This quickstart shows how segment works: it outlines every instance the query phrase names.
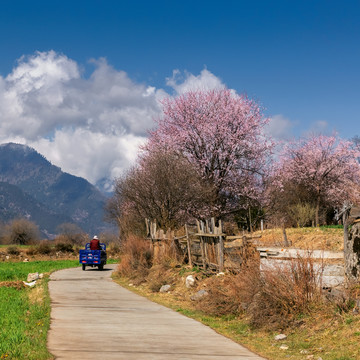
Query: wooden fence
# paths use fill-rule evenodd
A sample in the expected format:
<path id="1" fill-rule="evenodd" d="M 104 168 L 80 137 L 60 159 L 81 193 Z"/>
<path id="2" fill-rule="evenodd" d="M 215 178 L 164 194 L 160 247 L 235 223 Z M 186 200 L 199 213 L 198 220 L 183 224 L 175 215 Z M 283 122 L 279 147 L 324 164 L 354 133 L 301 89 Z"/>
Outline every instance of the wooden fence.
<path id="1" fill-rule="evenodd" d="M 156 222 L 152 222 L 146 219 L 147 236 L 151 243 L 154 253 L 154 261 L 157 262 L 164 256 L 171 251 L 175 251 L 178 255 L 182 256 L 184 261 L 187 260 L 190 266 L 196 265 L 208 270 L 221 272 L 226 268 L 237 269 L 248 257 L 256 255 L 256 248 L 250 243 L 253 238 L 244 235 L 226 236 L 223 230 L 221 220 L 216 224 L 215 219 L 213 218 L 209 221 L 198 221 L 193 225 L 186 224 L 180 236 L 175 236 L 175 232 L 170 230 L 164 231 L 156 227 Z"/>

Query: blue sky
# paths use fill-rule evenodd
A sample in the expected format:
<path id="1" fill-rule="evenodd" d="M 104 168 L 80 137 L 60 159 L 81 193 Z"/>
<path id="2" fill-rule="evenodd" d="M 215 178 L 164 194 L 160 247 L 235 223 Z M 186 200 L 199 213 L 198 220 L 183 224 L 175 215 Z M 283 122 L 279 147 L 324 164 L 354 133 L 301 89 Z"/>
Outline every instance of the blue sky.
<path id="1" fill-rule="evenodd" d="M 105 94 L 107 90 L 99 86 L 102 70 L 108 82 L 117 77 L 122 84 L 128 84 L 127 91 L 138 93 L 154 90 L 160 97 L 162 93 L 173 95 L 180 91 L 174 84 L 186 83 L 192 76 L 206 82 L 209 78 L 256 99 L 265 109 L 266 115 L 274 118 L 273 132 L 278 137 L 300 136 L 309 131 L 337 132 L 347 139 L 359 134 L 360 86 L 360 1 L 255 1 L 105 1 L 56 1 L 11 1 L 0 2 L 0 81 L 7 90 L 4 99 L 24 88 L 23 73 L 40 65 L 42 75 L 56 62 L 67 75 L 58 77 L 51 75 L 51 93 L 63 96 L 64 87 L 53 87 L 54 81 L 67 82 L 66 93 L 74 91 L 70 84 L 76 82 L 76 96 L 92 97 L 92 102 L 97 101 L 93 93 L 86 92 L 89 86 L 95 87 L 91 79 L 97 76 L 96 89 Z M 116 176 L 133 160 L 131 156 L 116 164 L 117 172 L 110 173 L 100 166 L 96 176 L 89 175 L 90 163 L 86 169 L 77 164 L 73 156 L 61 157 L 61 148 L 72 144 L 65 139 L 70 129 L 81 128 L 81 111 L 73 121 L 68 115 L 50 121 L 46 117 L 49 111 L 44 110 L 39 116 L 49 125 L 47 133 L 33 133 L 31 137 L 10 126 L 0 128 L 0 141 L 17 140 L 32 145 L 53 161 L 67 170 L 89 178 L 93 182 L 99 181 L 101 173 L 108 172 L 106 176 Z M 126 138 L 119 151 L 131 143 L 132 152 L 147 132 L 138 128 L 152 127 L 140 121 L 137 125 L 121 122 L 123 134 L 133 135 L 135 139 Z M 148 103 L 132 111 L 143 114 L 150 109 L 149 116 L 156 113 L 155 105 Z M 42 84 L 32 86 L 31 98 L 20 114 L 36 101 L 37 91 Z M 37 116 L 35 108 L 22 120 L 33 125 Z M 42 64 L 28 66 L 36 57 L 37 52 L 44 54 Z M 95 118 L 89 119 L 89 114 L 82 115 L 95 123 L 106 116 L 94 110 Z M 0 110 L 1 120 L 14 122 L 14 116 Z M 57 140 L 56 150 L 49 151 L 51 144 L 43 139 Z M 124 102 L 125 108 L 137 97 L 130 94 Z M 66 131 L 53 135 L 66 122 Z M 108 98 L 97 107 L 105 107 L 111 102 Z M 32 75 L 25 81 L 33 82 L 37 75 Z M 107 135 L 98 127 L 97 135 Z M 171 83 L 174 69 L 179 71 Z M 119 94 L 117 99 L 121 104 L 122 98 Z M 103 158 L 99 157 L 99 162 L 104 164 Z M 15 75 L 16 68 L 21 75 Z"/>

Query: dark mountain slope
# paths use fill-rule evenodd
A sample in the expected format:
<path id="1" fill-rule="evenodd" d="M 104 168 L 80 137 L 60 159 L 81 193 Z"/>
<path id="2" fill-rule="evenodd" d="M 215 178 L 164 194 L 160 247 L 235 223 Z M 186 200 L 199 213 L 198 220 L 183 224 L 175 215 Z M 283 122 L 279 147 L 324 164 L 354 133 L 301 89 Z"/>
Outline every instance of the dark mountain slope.
<path id="1" fill-rule="evenodd" d="M 105 196 L 85 179 L 62 172 L 60 168 L 53 165 L 40 154 L 33 149 L 23 145 L 11 143 L 0 145 L 0 180 L 1 182 L 16 186 L 26 195 L 30 196 L 35 205 L 37 201 L 50 215 L 55 213 L 59 217 L 59 224 L 65 221 L 60 221 L 64 218 L 79 225 L 81 228 L 90 233 L 102 231 L 107 226 L 103 221 L 103 208 L 106 200 Z M 48 228 L 53 232 L 53 226 L 48 225 L 45 229 L 49 231 Z"/>
<path id="2" fill-rule="evenodd" d="M 71 222 L 73 221 L 70 217 L 63 214 L 57 214 L 42 204 L 38 202 L 28 194 L 24 193 L 19 187 L 4 182 L 0 182 L 0 218 L 4 223 L 16 218 L 25 218 L 36 223 L 44 235 L 51 234 L 55 234 L 57 226 L 62 223 Z"/>

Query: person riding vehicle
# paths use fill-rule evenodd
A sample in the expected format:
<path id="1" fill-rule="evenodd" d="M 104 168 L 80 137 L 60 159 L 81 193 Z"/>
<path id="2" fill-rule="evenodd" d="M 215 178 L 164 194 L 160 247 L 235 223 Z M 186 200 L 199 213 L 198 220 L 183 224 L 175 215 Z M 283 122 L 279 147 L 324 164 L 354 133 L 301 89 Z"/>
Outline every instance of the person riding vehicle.
<path id="1" fill-rule="evenodd" d="M 101 245 L 100 247 L 100 242 L 97 236 L 95 235 L 91 241 L 90 242 L 90 250 L 102 250 Z"/>

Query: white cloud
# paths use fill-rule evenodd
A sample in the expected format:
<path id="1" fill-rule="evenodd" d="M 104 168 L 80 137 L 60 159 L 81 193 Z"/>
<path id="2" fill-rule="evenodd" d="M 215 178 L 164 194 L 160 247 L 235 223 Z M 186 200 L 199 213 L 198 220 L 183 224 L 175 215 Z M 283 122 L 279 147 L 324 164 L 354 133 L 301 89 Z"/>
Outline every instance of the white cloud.
<path id="1" fill-rule="evenodd" d="M 308 133 L 315 134 L 329 134 L 333 131 L 331 130 L 330 130 L 328 122 L 323 120 L 318 120 L 320 121 L 315 121 L 315 122 L 311 124 L 310 129 L 305 133 L 310 134 Z"/>
<path id="2" fill-rule="evenodd" d="M 43 138 L 38 141 L 29 144 L 43 154 L 46 154 L 47 158 L 57 165 L 69 172 L 85 178 L 94 183 L 104 177 L 113 179 L 121 175 L 124 170 L 134 163 L 138 147 L 145 142 L 146 138 L 129 134 L 125 134 L 120 137 L 116 135 L 110 135 L 81 128 L 73 129 L 68 128 L 55 131 L 55 134 L 52 140 Z"/>
<path id="3" fill-rule="evenodd" d="M 266 128 L 266 133 L 275 139 L 280 140 L 284 140 L 288 139 L 292 137 L 292 128 L 294 127 L 295 123 L 292 122 L 287 118 L 280 114 L 279 114 L 270 118 L 270 120 Z"/>
<path id="4" fill-rule="evenodd" d="M 33 147 L 54 164 L 61 167 L 65 171 L 87 179 L 94 184 L 103 178 L 112 179 L 118 176 L 134 162 L 139 145 L 146 141 L 147 131 L 154 126 L 153 119 L 160 114 L 159 100 L 168 95 L 164 90 L 135 82 L 123 71 L 119 71 L 110 66 L 105 59 L 92 60 L 94 70 L 88 79 L 83 77 L 80 65 L 65 55 L 50 51 L 38 52 L 31 56 L 20 58 L 16 66 L 8 76 L 0 78 L 0 143 L 11 142 L 23 143 Z M 204 89 L 224 87 L 223 82 L 205 68 L 197 77 L 187 72 L 182 78 L 177 70 L 167 82 L 178 94 L 191 89 Z"/>
<path id="5" fill-rule="evenodd" d="M 183 75 L 178 69 L 173 71 L 172 77 L 165 79 L 167 80 L 166 84 L 175 90 L 177 94 L 182 94 L 190 90 L 201 90 L 218 89 L 226 87 L 219 78 L 206 69 L 203 69 L 200 74 L 196 76 L 185 71 Z"/>

